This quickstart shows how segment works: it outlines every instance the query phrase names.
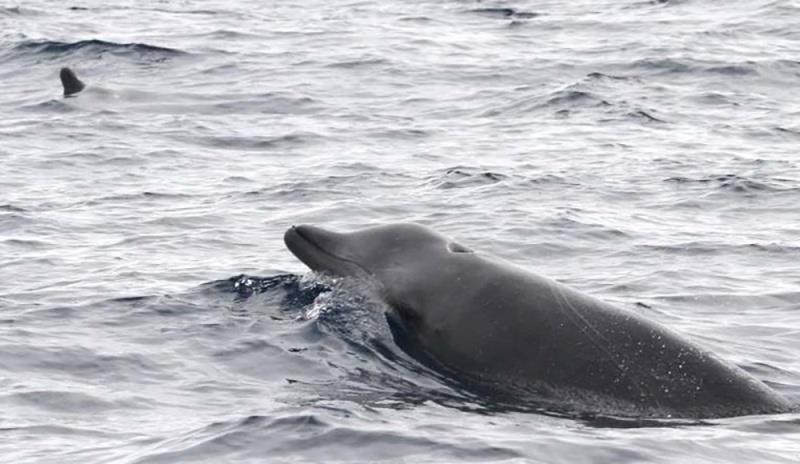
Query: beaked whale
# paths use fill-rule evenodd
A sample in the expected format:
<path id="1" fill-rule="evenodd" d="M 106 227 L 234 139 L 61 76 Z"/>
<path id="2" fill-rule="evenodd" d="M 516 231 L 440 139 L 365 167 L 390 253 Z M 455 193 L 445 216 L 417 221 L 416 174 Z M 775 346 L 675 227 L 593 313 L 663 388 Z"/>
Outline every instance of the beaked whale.
<path id="1" fill-rule="evenodd" d="M 466 384 L 488 386 L 513 397 L 525 396 L 574 411 L 632 417 L 708 418 L 789 411 L 789 402 L 760 381 L 667 328 L 632 311 L 618 308 L 560 283 L 531 273 L 501 260 L 471 250 L 426 227 L 414 224 L 390 224 L 343 234 L 308 225 L 294 226 L 285 233 L 285 242 L 290 251 L 313 270 L 340 276 L 367 277 L 376 281 L 379 295 L 390 307 L 389 317 L 414 342 L 415 351 L 448 375 L 466 380 Z"/>

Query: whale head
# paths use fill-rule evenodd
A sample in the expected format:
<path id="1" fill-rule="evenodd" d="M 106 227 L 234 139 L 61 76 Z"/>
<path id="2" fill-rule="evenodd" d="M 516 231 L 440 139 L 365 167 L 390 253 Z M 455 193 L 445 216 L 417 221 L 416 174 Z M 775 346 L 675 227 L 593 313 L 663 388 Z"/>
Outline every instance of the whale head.
<path id="1" fill-rule="evenodd" d="M 431 307 L 431 298 L 437 298 L 440 293 L 437 289 L 442 282 L 454 279 L 454 273 L 464 259 L 471 259 L 474 254 L 471 250 L 424 226 L 411 223 L 402 223 L 378 226 L 347 233 L 335 232 L 318 227 L 306 225 L 293 226 L 285 234 L 284 239 L 289 250 L 312 270 L 336 276 L 370 278 L 377 286 L 382 298 L 406 319 L 417 320 L 424 317 L 430 317 L 430 311 L 422 311 L 422 307 Z"/>
<path id="2" fill-rule="evenodd" d="M 375 277 L 382 281 L 401 270 L 405 273 L 413 272 L 414 268 L 424 265 L 438 258 L 445 258 L 449 255 L 472 252 L 468 249 L 424 226 L 411 223 L 403 223 L 378 226 L 347 233 L 336 232 L 309 225 L 292 226 L 285 234 L 284 240 L 289 250 L 312 270 L 337 276 Z"/>

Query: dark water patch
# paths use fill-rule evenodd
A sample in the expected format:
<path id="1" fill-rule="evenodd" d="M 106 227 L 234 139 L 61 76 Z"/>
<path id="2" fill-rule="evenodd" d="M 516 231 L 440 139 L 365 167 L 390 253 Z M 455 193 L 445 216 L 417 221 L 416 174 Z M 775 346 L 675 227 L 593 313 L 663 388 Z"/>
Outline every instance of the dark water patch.
<path id="1" fill-rule="evenodd" d="M 52 243 L 40 240 L 27 239 L 13 238 L 8 239 L 0 239 L 0 244 L 26 249 L 36 249 L 41 250 L 45 249 L 52 248 Z"/>
<path id="2" fill-rule="evenodd" d="M 99 249 L 111 249 L 124 248 L 130 246 L 137 246 L 142 247 L 151 246 L 155 247 L 166 242 L 173 240 L 181 234 L 177 231 L 174 233 L 163 233 L 159 234 L 155 233 L 138 235 L 138 236 L 127 237 L 114 242 L 101 245 L 98 246 Z"/>
<path id="3" fill-rule="evenodd" d="M 274 93 L 229 96 L 225 101 L 214 103 L 186 105 L 185 112 L 226 115 L 231 114 L 309 114 L 319 111 L 320 104 L 317 100 L 306 96 L 288 95 Z M 196 100 L 203 101 L 202 97 L 198 96 Z"/>
<path id="4" fill-rule="evenodd" d="M 410 128 L 397 128 L 395 129 L 387 129 L 373 132 L 372 136 L 379 138 L 386 138 L 396 140 L 415 140 L 427 137 L 431 135 L 431 132 L 426 130 Z"/>
<path id="5" fill-rule="evenodd" d="M 232 13 L 227 11 L 213 10 L 183 10 L 175 12 L 170 10 L 170 13 L 174 13 L 192 15 L 201 15 L 214 16 L 218 16 L 222 14 L 228 14 Z"/>
<path id="6" fill-rule="evenodd" d="M 287 201 L 301 202 L 305 204 L 312 201 L 319 200 L 330 200 L 336 198 L 350 198 L 352 194 L 352 190 L 345 185 L 358 180 L 359 176 L 354 176 L 350 179 L 332 179 L 330 178 L 317 181 L 312 180 L 308 181 L 291 182 L 279 183 L 279 184 L 244 192 L 240 195 L 255 196 L 263 196 L 269 198 L 281 199 Z"/>
<path id="7" fill-rule="evenodd" d="M 214 349 L 212 356 L 223 360 L 250 354 L 267 355 L 274 355 L 274 352 L 282 350 L 279 346 L 272 343 L 272 341 L 261 338 L 249 339 L 239 340 L 232 346 Z"/>
<path id="8" fill-rule="evenodd" d="M 611 106 L 611 103 L 601 98 L 597 95 L 589 91 L 573 89 L 565 89 L 555 92 L 550 95 L 545 103 L 546 106 L 586 107 Z"/>
<path id="9" fill-rule="evenodd" d="M 600 72 L 592 72 L 586 75 L 587 79 L 592 80 L 596 80 L 601 81 L 605 80 L 616 81 L 622 81 L 639 80 L 635 77 L 624 76 L 620 76 L 602 73 Z"/>
<path id="10" fill-rule="evenodd" d="M 627 113 L 627 116 L 633 119 L 642 121 L 650 123 L 666 123 L 666 121 L 658 118 L 643 110 L 638 110 L 631 112 Z"/>
<path id="11" fill-rule="evenodd" d="M 431 18 L 426 16 L 405 16 L 407 17 L 403 17 L 399 18 L 400 21 L 409 22 L 425 23 L 429 23 L 435 21 Z"/>
<path id="12" fill-rule="evenodd" d="M 117 402 L 108 401 L 85 393 L 66 391 L 43 390 L 14 393 L 10 393 L 0 396 L 0 403 L 4 403 L 8 406 L 18 406 L 22 405 L 44 410 L 53 413 L 79 413 L 83 414 L 98 413 L 119 409 L 121 405 Z"/>
<path id="13" fill-rule="evenodd" d="M 52 436 L 87 437 L 96 439 L 102 437 L 112 437 L 116 435 L 100 428 L 91 429 L 72 426 L 50 425 L 32 425 L 28 426 L 10 426 L 0 427 L 0 431 L 12 434 L 17 433 L 26 438 L 37 435 Z"/>
<path id="14" fill-rule="evenodd" d="M 508 17 L 512 16 L 517 12 L 511 8 L 506 8 L 496 7 L 494 8 L 482 8 L 467 10 L 468 13 L 470 13 L 493 17 Z"/>
<path id="15" fill-rule="evenodd" d="M 171 438 L 164 445 L 160 446 L 161 450 L 135 462 L 173 462 L 196 458 L 208 459 L 209 457 L 221 454 L 230 458 L 229 452 L 238 449 L 245 453 L 254 451 L 254 445 L 258 445 L 258 452 L 262 453 L 272 446 L 284 448 L 286 439 L 301 439 L 317 435 L 333 427 L 322 419 L 314 415 L 300 413 L 281 417 L 252 415 L 244 418 L 212 423 L 201 429 L 191 431 L 187 436 Z M 267 453 L 263 456 L 278 457 L 273 453 Z"/>
<path id="16" fill-rule="evenodd" d="M 152 58 L 166 58 L 189 54 L 181 50 L 142 43 L 118 43 L 95 39 L 89 39 L 73 42 L 65 42 L 46 40 L 27 40 L 13 47 L 14 52 L 22 56 L 64 56 L 78 53 L 97 56 L 108 54 L 120 56 L 132 56 Z"/>
<path id="17" fill-rule="evenodd" d="M 448 169 L 433 179 L 428 182 L 440 189 L 451 189 L 458 188 L 475 187 L 494 184 L 506 180 L 509 176 L 505 174 L 489 171 L 483 171 L 474 168 L 458 166 Z"/>
<path id="18" fill-rule="evenodd" d="M 707 92 L 693 97 L 693 100 L 699 103 L 711 105 L 729 106 L 740 106 L 740 103 L 734 101 L 732 96 L 717 92 Z"/>
<path id="19" fill-rule="evenodd" d="M 744 64 L 732 65 L 710 66 L 705 68 L 706 72 L 725 75 L 726 76 L 740 76 L 757 74 L 757 70 L 755 68 L 754 63 L 748 63 Z"/>
<path id="20" fill-rule="evenodd" d="M 717 255 L 725 252 L 724 248 L 717 244 L 710 244 L 695 242 L 690 242 L 686 243 L 673 245 L 639 245 L 642 249 L 656 251 L 662 253 L 674 254 L 691 256 L 706 255 Z"/>
<path id="21" fill-rule="evenodd" d="M 360 59 L 339 61 L 326 64 L 325 67 L 329 68 L 350 69 L 369 68 L 389 64 L 391 62 L 387 59 L 375 57 L 366 57 Z"/>
<path id="22" fill-rule="evenodd" d="M 568 118 L 572 115 L 572 111 L 571 111 L 567 109 L 563 109 L 555 111 L 554 116 L 559 119 L 564 119 Z"/>
<path id="23" fill-rule="evenodd" d="M 754 62 L 734 63 L 718 63 L 706 61 L 695 60 L 688 58 L 646 58 L 635 61 L 631 66 L 632 68 L 665 73 L 706 74 L 715 74 L 732 77 L 755 75 L 759 74 L 758 64 Z"/>
<path id="24" fill-rule="evenodd" d="M 244 41 L 249 40 L 264 40 L 264 36 L 249 32 L 240 31 L 229 29 L 220 29 L 209 32 L 206 32 L 195 35 L 189 35 L 189 37 L 200 39 L 205 39 L 212 42 L 218 40 L 223 40 L 227 41 L 234 40 L 240 40 Z"/>
<path id="25" fill-rule="evenodd" d="M 754 250 L 760 252 L 780 255 L 782 256 L 787 255 L 800 255 L 800 246 L 796 246 L 774 243 L 768 243 L 764 244 L 756 243 L 750 243 L 745 246 L 750 250 Z"/>
<path id="26" fill-rule="evenodd" d="M 234 176 L 229 176 L 224 179 L 224 182 L 228 183 L 239 184 L 250 184 L 256 181 L 249 177 L 242 175 L 232 175 Z"/>
<path id="27" fill-rule="evenodd" d="M 180 193 L 154 192 L 148 190 L 143 192 L 135 192 L 105 196 L 81 202 L 82 206 L 93 206 L 106 205 L 110 203 L 120 203 L 124 204 L 137 203 L 150 203 L 155 204 L 164 202 L 169 203 L 180 200 L 184 200 L 196 197 L 195 195 Z"/>
<path id="28" fill-rule="evenodd" d="M 203 75 L 215 75 L 228 76 L 241 70 L 240 65 L 235 62 L 225 62 L 220 64 L 212 63 L 207 67 L 203 69 L 198 71 L 198 74 Z"/>
<path id="29" fill-rule="evenodd" d="M 794 139 L 800 139 L 800 128 L 794 128 L 779 126 L 774 128 L 774 132 L 775 131 L 780 134 L 788 137 Z"/>
<path id="30" fill-rule="evenodd" d="M 525 96 L 501 108 L 494 108 L 481 112 L 480 117 L 496 117 L 501 115 L 518 116 L 541 110 L 550 111 L 557 118 L 562 119 L 567 118 L 578 112 L 595 113 L 599 110 L 605 112 L 616 110 L 616 105 L 604 98 L 598 93 L 590 89 L 588 84 L 579 83 L 570 85 L 565 88 L 553 91 L 543 95 L 531 96 Z"/>
<path id="31" fill-rule="evenodd" d="M 650 0 L 645 3 L 647 3 L 653 5 L 670 6 L 683 5 L 692 0 Z"/>
<path id="32" fill-rule="evenodd" d="M 680 185 L 706 185 L 711 187 L 716 190 L 726 191 L 730 191 L 738 193 L 750 193 L 794 191 L 800 190 L 796 183 L 789 179 L 777 178 L 773 178 L 766 181 L 758 180 L 734 174 L 726 174 L 722 175 L 714 175 L 705 177 L 693 178 L 682 176 L 671 177 L 664 179 L 664 182 L 674 183 Z"/>
<path id="33" fill-rule="evenodd" d="M 551 174 L 540 175 L 542 176 L 526 177 L 521 183 L 532 186 L 547 186 L 551 185 L 562 186 L 572 186 L 574 187 L 582 184 L 576 180 L 570 180 L 562 176 Z"/>
<path id="34" fill-rule="evenodd" d="M 329 201 L 336 199 L 352 199 L 353 195 L 374 185 L 386 185 L 392 182 L 405 182 L 409 179 L 405 176 L 398 176 L 394 173 L 385 169 L 377 169 L 369 168 L 363 171 L 353 170 L 338 162 L 332 162 L 323 167 L 317 166 L 308 166 L 309 172 L 317 173 L 321 171 L 334 170 L 344 171 L 346 174 L 332 175 L 304 180 L 274 183 L 267 187 L 246 191 L 235 195 L 263 196 L 280 201 L 301 202 L 305 204 L 316 200 Z"/>
<path id="35" fill-rule="evenodd" d="M 96 323 L 110 327 L 123 327 L 130 328 L 137 327 L 158 326 L 163 333 L 165 324 L 172 324 L 174 320 L 186 324 L 173 326 L 172 329 L 190 326 L 199 318 L 205 317 L 208 313 L 208 302 L 197 302 L 194 298 L 177 295 L 165 294 L 152 296 L 131 296 L 100 300 L 81 307 L 82 311 L 88 312 Z M 152 237 L 140 240 L 146 243 L 152 241 Z M 130 241 L 138 242 L 134 239 L 123 239 L 122 242 Z M 162 318 L 163 322 L 155 322 Z M 103 315 L 98 319 L 97 314 Z"/>
<path id="36" fill-rule="evenodd" d="M 677 59 L 665 58 L 648 58 L 642 59 L 633 62 L 631 66 L 634 68 L 640 68 L 651 71 L 658 71 L 670 73 L 684 73 L 692 70 L 692 66 Z"/>
<path id="37" fill-rule="evenodd" d="M 45 14 L 43 11 L 27 7 L 17 6 L 10 7 L 4 6 L 0 8 L 0 16 L 16 17 L 23 16 L 41 16 Z"/>
<path id="38" fill-rule="evenodd" d="M 691 256 L 714 255 L 726 255 L 730 253 L 743 254 L 749 255 L 754 252 L 783 256 L 800 253 L 800 246 L 796 246 L 773 243 L 759 244 L 760 243 L 734 244 L 714 242 L 685 242 L 685 243 L 666 245 L 637 245 L 638 248 L 672 254 Z"/>
<path id="39" fill-rule="evenodd" d="M 491 18 L 506 19 L 528 19 L 538 17 L 538 13 L 517 10 L 517 9 L 506 7 L 486 7 L 484 8 L 479 8 L 467 10 L 466 13 L 483 16 Z"/>
<path id="40" fill-rule="evenodd" d="M 9 212 L 20 213 L 27 212 L 27 210 L 23 208 L 15 206 L 11 204 L 4 204 L 0 205 L 0 212 Z"/>
<path id="41" fill-rule="evenodd" d="M 112 303 L 133 304 L 139 304 L 147 302 L 152 301 L 154 297 L 150 296 L 127 296 L 123 297 L 114 298 L 107 301 Z"/>
<path id="42" fill-rule="evenodd" d="M 241 18 L 242 15 L 230 9 L 208 10 L 203 9 L 191 10 L 156 8 L 148 6 L 146 7 L 131 7 L 130 9 L 137 11 L 153 11 L 161 13 L 165 13 L 171 15 L 190 15 L 213 16 L 218 16 L 222 15 L 231 16 L 235 18 Z"/>
<path id="43" fill-rule="evenodd" d="M 22 375 L 33 373 L 53 376 L 57 374 L 78 379 L 93 379 L 97 381 L 125 381 L 142 382 L 148 379 L 152 381 L 162 378 L 169 370 L 149 357 L 139 353 L 105 354 L 83 347 L 73 346 L 51 347 L 39 347 L 20 345 L 4 345 L 0 357 L 0 365 L 4 370 Z M 30 314 L 26 314 L 26 320 L 31 320 Z"/>
<path id="44" fill-rule="evenodd" d="M 305 131 L 303 132 L 298 131 L 286 134 L 273 136 L 196 136 L 176 135 L 175 138 L 194 145 L 199 145 L 205 148 L 209 147 L 227 150 L 238 151 L 261 151 L 285 149 L 315 143 L 326 138 L 314 133 Z"/>
<path id="45" fill-rule="evenodd" d="M 777 59 L 777 60 L 766 62 L 761 62 L 759 63 L 762 73 L 770 75 L 775 74 L 792 78 L 796 78 L 800 77 L 800 60 L 788 59 Z"/>
<path id="46" fill-rule="evenodd" d="M 464 443 L 454 444 L 448 441 L 440 442 L 422 432 L 393 430 L 389 425 L 375 424 L 370 429 L 348 425 L 345 418 L 328 418 L 312 412 L 298 412 L 279 416 L 252 416 L 215 423 L 208 426 L 168 440 L 151 453 L 138 459 L 135 463 L 166 463 L 201 460 L 246 460 L 262 458 L 267 455 L 273 460 L 296 460 L 298 450 L 302 450 L 303 459 L 312 462 L 328 462 L 333 455 L 340 462 L 393 462 L 419 456 L 430 458 L 439 456 L 465 462 L 486 462 L 490 460 L 504 460 L 520 458 L 520 453 L 497 446 L 487 446 L 480 440 L 470 440 Z"/>
<path id="47" fill-rule="evenodd" d="M 210 351 L 210 355 L 216 362 L 230 370 L 251 378 L 272 383 L 289 384 L 300 382 L 313 382 L 319 379 L 330 379 L 340 371 L 339 362 L 339 353 L 335 350 L 339 341 L 325 333 L 315 319 L 298 317 L 294 319 L 277 320 L 272 317 L 256 327 L 264 327 L 265 333 L 258 335 L 239 336 L 227 342 L 216 344 Z M 315 392 L 311 391 L 309 397 L 313 397 Z M 265 362 L 271 368 L 265 369 Z M 280 324 L 280 329 L 274 326 Z"/>
<path id="48" fill-rule="evenodd" d="M 56 99 L 53 99 L 27 105 L 18 108 L 19 111 L 25 111 L 47 113 L 47 114 L 56 113 L 66 114 L 81 111 L 80 108 L 70 104 L 63 98 Z"/>
<path id="49" fill-rule="evenodd" d="M 152 226 L 157 226 L 160 228 L 167 228 L 177 230 L 200 230 L 206 228 L 212 223 L 217 223 L 226 219 L 226 215 L 219 213 L 211 213 L 189 214 L 183 214 L 165 215 L 142 222 L 143 225 Z M 229 242 L 223 239 L 215 239 L 207 242 L 209 245 L 214 244 L 222 246 L 227 245 Z"/>
<path id="50" fill-rule="evenodd" d="M 779 314 L 784 312 L 793 313 L 800 302 L 800 292 L 768 292 L 757 294 L 742 294 L 711 292 L 695 292 L 654 296 L 653 299 L 663 301 L 665 307 L 680 305 L 686 305 L 697 308 L 701 308 L 705 311 L 711 311 L 715 308 L 723 308 L 727 314 L 731 308 L 759 308 L 759 312 L 769 309 Z"/>
<path id="51" fill-rule="evenodd" d="M 570 218 L 565 215 L 542 222 L 541 228 L 547 230 L 551 231 L 551 233 L 594 241 L 614 241 L 631 238 L 627 233 L 616 228 L 597 223 L 588 222 L 574 218 Z"/>
<path id="52" fill-rule="evenodd" d="M 26 214 L 22 214 L 15 212 L 10 212 L 0 215 L 0 232 L 6 233 L 10 233 L 18 230 L 25 226 L 34 225 L 38 222 Z"/>

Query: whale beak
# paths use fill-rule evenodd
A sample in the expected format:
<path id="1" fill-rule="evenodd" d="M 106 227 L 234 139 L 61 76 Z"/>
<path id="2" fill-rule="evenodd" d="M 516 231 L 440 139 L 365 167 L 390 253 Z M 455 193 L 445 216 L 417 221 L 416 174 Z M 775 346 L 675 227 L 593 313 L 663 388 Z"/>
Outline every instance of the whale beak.
<path id="1" fill-rule="evenodd" d="M 297 256 L 299 250 L 311 247 L 316 248 L 320 251 L 324 252 L 328 251 L 321 242 L 320 238 L 331 233 L 320 228 L 307 225 L 293 225 L 284 233 L 284 242 L 291 252 Z"/>
<path id="2" fill-rule="evenodd" d="M 364 274 L 365 269 L 352 259 L 344 256 L 342 252 L 346 243 L 347 235 L 326 230 L 318 227 L 307 225 L 293 225 L 284 233 L 284 241 L 287 247 L 292 253 L 312 270 L 319 272 L 327 272 L 337 276 L 350 276 Z"/>

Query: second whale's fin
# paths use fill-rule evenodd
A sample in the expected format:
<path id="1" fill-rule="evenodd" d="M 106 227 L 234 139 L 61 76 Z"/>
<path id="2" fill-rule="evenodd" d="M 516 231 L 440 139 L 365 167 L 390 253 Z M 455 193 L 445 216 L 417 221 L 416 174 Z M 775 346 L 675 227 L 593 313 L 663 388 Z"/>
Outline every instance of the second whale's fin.
<path id="1" fill-rule="evenodd" d="M 76 75 L 70 68 L 65 67 L 60 70 L 60 78 L 63 88 L 64 96 L 70 96 L 78 93 L 82 91 L 85 87 L 85 85 Z"/>

